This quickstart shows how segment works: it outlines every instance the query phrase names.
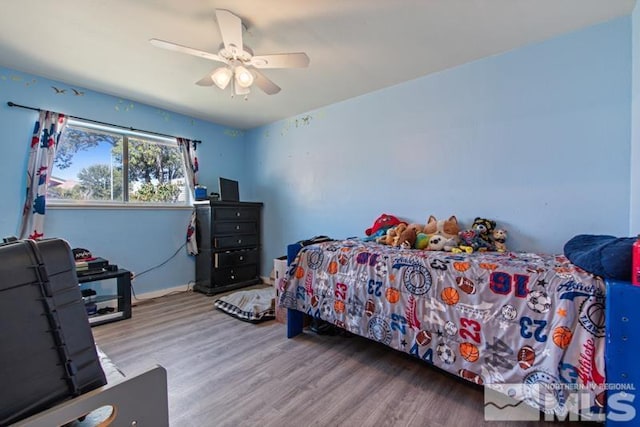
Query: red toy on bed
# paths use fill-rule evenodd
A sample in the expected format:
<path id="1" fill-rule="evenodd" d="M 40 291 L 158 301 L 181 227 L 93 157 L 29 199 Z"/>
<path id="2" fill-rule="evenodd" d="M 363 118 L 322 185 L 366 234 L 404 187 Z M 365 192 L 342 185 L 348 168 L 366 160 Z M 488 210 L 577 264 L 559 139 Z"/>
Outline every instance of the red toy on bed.
<path id="1" fill-rule="evenodd" d="M 386 230 L 401 223 L 401 221 L 395 216 L 383 213 L 375 221 L 372 227 L 365 230 L 366 235 L 370 236 L 374 235 L 378 233 L 381 235 L 387 232 Z"/>

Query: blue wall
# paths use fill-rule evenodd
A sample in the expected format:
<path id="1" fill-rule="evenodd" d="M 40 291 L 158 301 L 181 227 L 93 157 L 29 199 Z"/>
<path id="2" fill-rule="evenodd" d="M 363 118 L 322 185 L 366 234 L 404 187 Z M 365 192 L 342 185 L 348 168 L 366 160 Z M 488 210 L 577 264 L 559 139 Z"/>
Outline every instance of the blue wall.
<path id="1" fill-rule="evenodd" d="M 636 235 L 640 234 L 640 2 L 635 7 L 632 16 L 632 91 L 631 125 L 632 127 L 631 134 L 631 172 L 632 170 L 630 201 L 631 201 L 630 218 L 630 235 Z"/>
<path id="2" fill-rule="evenodd" d="M 202 140 L 198 149 L 201 171 L 199 181 L 213 191 L 217 191 L 217 177 L 221 175 L 247 182 L 243 160 L 247 155 L 242 132 L 167 111 L 83 89 L 68 83 L 54 81 L 8 69 L 0 68 L 0 126 L 3 130 L 0 168 L 4 184 L 0 188 L 0 236 L 17 235 L 23 201 L 28 144 L 37 112 L 6 106 L 8 101 L 119 125 Z M 135 272 L 141 272 L 166 260 L 184 243 L 186 229 L 191 209 L 70 209 L 50 208 L 48 212 L 45 227 L 45 236 L 66 238 L 73 247 L 84 247 L 116 264 Z M 134 282 L 136 292 L 141 293 L 184 285 L 194 280 L 194 261 L 183 248 L 175 258 L 163 267 L 142 276 Z M 73 89 L 80 91 L 83 95 L 75 95 Z M 54 88 L 65 90 L 59 94 Z"/>
<path id="3" fill-rule="evenodd" d="M 252 196 L 265 202 L 265 273 L 269 270 L 271 259 L 285 253 L 285 244 L 321 233 L 339 238 L 361 234 L 381 212 L 391 213 L 411 221 L 424 222 L 431 213 L 440 219 L 455 214 L 467 228 L 475 216 L 492 218 L 509 231 L 508 246 L 513 250 L 560 252 L 568 238 L 581 233 L 625 235 L 629 232 L 630 192 L 631 19 L 626 17 L 411 81 L 252 130 L 246 136 L 252 158 L 255 187 Z"/>
<path id="4" fill-rule="evenodd" d="M 264 276 L 270 272 L 272 258 L 284 254 L 287 243 L 319 234 L 341 237 L 360 235 L 381 212 L 392 213 L 411 221 L 424 222 L 431 213 L 439 218 L 455 214 L 466 227 L 476 215 L 492 218 L 509 231 L 508 245 L 515 250 L 560 252 L 565 241 L 577 233 L 625 235 L 640 231 L 640 159 L 639 52 L 640 12 L 637 6 L 633 15 L 510 52 L 494 56 L 280 121 L 245 133 L 167 111 L 0 67 L 0 125 L 4 129 L 0 164 L 5 184 L 0 189 L 0 236 L 16 235 L 22 204 L 27 146 L 36 113 L 6 106 L 6 100 L 127 126 L 204 140 L 199 149 L 202 183 L 215 192 L 219 175 L 241 181 L 241 199 L 264 201 Z M 183 209 L 49 209 L 46 234 L 63 238 L 138 273 L 167 259 L 184 241 L 184 228 L 191 211 Z M 194 279 L 193 260 L 183 252 L 162 268 L 135 280 L 136 291 L 140 293 L 183 285 Z M 75 97 L 71 88 L 85 92 Z M 66 90 L 58 95 L 52 86 Z"/>

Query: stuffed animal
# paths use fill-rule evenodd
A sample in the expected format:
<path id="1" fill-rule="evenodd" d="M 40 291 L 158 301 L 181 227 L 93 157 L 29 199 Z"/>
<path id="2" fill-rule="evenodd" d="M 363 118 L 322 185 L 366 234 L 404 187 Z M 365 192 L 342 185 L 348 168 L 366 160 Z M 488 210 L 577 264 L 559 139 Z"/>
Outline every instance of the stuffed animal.
<path id="1" fill-rule="evenodd" d="M 507 231 L 503 229 L 494 229 L 492 232 L 492 240 L 495 250 L 499 252 L 507 252 L 506 242 L 507 236 Z"/>
<path id="2" fill-rule="evenodd" d="M 385 245 L 389 245 L 389 246 L 393 245 L 394 241 L 396 237 L 396 227 L 392 227 L 387 229 L 386 228 L 386 233 L 382 236 L 375 239 L 376 242 Z"/>
<path id="3" fill-rule="evenodd" d="M 471 253 L 480 248 L 483 244 L 479 237 L 478 233 L 475 230 L 470 229 L 459 232 L 460 244 L 455 248 L 451 252 L 459 253 L 463 252 Z"/>
<path id="4" fill-rule="evenodd" d="M 363 237 L 362 240 L 365 241 L 376 241 L 376 242 L 380 239 L 385 237 L 390 228 L 380 228 L 375 232 L 368 236 Z"/>
<path id="5" fill-rule="evenodd" d="M 405 249 L 413 249 L 417 238 L 418 227 L 414 225 L 408 225 L 399 235 L 398 240 L 398 244 L 395 246 L 399 246 Z"/>
<path id="6" fill-rule="evenodd" d="M 428 244 L 426 248 L 426 250 L 437 251 L 443 251 L 446 243 L 449 239 L 444 236 L 437 234 L 435 234 L 430 236 Z"/>
<path id="7" fill-rule="evenodd" d="M 475 251 L 489 251 L 494 250 L 494 246 L 490 237 L 496 225 L 495 221 L 486 219 L 484 218 L 476 217 L 472 225 L 471 229 L 465 230 L 459 232 L 460 244 L 454 252 L 459 252 L 464 251 L 468 253 Z"/>
<path id="8" fill-rule="evenodd" d="M 416 242 L 414 246 L 415 249 L 423 250 L 427 248 L 429 245 L 430 236 L 424 233 L 420 232 L 418 234 L 417 232 Z"/>
<path id="9" fill-rule="evenodd" d="M 383 237 L 376 239 L 376 242 L 379 243 L 392 246 L 399 246 L 400 244 L 399 238 L 403 231 L 405 231 L 408 225 L 404 222 L 402 222 L 397 225 L 388 229 L 386 233 Z"/>
<path id="10" fill-rule="evenodd" d="M 496 226 L 496 222 L 492 220 L 486 219 L 487 218 L 476 217 L 473 223 L 471 228 L 477 232 L 480 238 L 490 243 L 492 233 Z"/>
<path id="11" fill-rule="evenodd" d="M 368 236 L 375 234 L 382 230 L 384 235 L 389 228 L 396 226 L 402 222 L 395 216 L 383 213 L 374 222 L 373 226 L 365 230 L 365 234 Z"/>
<path id="12" fill-rule="evenodd" d="M 452 252 L 454 248 L 458 247 L 460 243 L 460 239 L 458 235 L 455 236 L 447 239 L 446 239 L 443 245 L 443 246 L 442 250 L 448 252 Z"/>
<path id="13" fill-rule="evenodd" d="M 418 224 L 409 224 L 400 234 L 398 238 L 398 245 L 396 245 L 406 249 L 414 249 L 417 238 L 417 234 L 422 231 L 422 225 Z"/>
<path id="14" fill-rule="evenodd" d="M 457 218 L 452 216 L 445 220 L 438 220 L 431 214 L 423 230 L 424 233 L 430 235 L 437 235 L 442 236 L 445 238 L 442 242 L 442 247 L 439 249 L 431 249 L 434 250 L 438 250 L 451 251 L 459 245 L 459 240 L 458 233 L 460 231 Z M 432 246 L 434 247 L 440 247 L 440 242 Z"/>
<path id="15" fill-rule="evenodd" d="M 428 219 L 423 231 L 426 234 L 438 234 L 449 238 L 457 236 L 458 232 L 460 231 L 457 219 L 455 216 L 451 216 L 449 219 L 443 220 L 437 220 L 432 214 Z"/>

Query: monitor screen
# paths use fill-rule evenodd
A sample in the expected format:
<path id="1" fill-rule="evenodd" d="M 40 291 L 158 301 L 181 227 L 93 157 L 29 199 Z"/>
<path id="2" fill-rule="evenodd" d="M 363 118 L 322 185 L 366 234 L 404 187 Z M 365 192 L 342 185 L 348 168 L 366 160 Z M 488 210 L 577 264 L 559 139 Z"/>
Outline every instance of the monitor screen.
<path id="1" fill-rule="evenodd" d="M 219 182 L 220 200 L 225 201 L 239 201 L 239 191 L 238 182 L 234 180 L 227 179 L 219 176 Z"/>

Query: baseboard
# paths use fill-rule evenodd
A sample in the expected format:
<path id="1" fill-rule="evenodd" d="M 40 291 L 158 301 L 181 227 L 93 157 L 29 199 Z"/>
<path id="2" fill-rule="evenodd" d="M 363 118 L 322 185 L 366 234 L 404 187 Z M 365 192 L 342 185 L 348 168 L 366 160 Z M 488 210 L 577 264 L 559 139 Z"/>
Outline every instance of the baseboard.
<path id="1" fill-rule="evenodd" d="M 174 293 L 187 291 L 192 289 L 191 283 L 185 284 L 169 288 L 137 294 L 135 298 L 132 296 L 132 303 L 135 304 L 135 302 L 147 299 L 151 299 L 161 297 L 170 294 Z"/>
<path id="2" fill-rule="evenodd" d="M 141 301 L 147 299 L 151 299 L 161 297 L 166 295 L 180 292 L 184 292 L 188 290 L 193 290 L 192 282 L 188 284 L 185 284 L 174 287 L 159 290 L 155 291 L 146 292 L 141 294 L 137 294 L 136 297 L 132 297 L 132 304 L 136 304 L 136 301 Z M 273 286 L 273 279 L 265 276 L 260 276 L 261 279 L 264 285 L 265 284 Z"/>

